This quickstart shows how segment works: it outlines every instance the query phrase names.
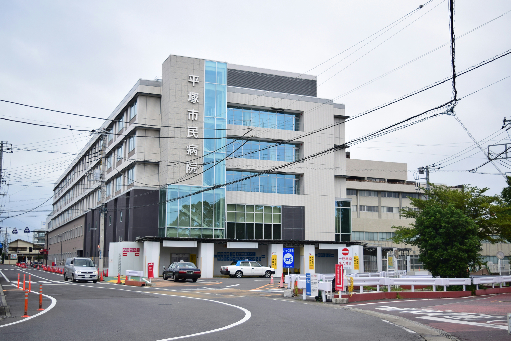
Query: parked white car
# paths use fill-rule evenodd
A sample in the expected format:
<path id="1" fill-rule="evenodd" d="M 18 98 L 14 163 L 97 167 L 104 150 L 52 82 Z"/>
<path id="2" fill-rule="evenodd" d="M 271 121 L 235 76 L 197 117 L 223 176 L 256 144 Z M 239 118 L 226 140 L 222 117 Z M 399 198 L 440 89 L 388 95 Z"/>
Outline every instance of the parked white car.
<path id="1" fill-rule="evenodd" d="M 235 261 L 230 264 L 232 265 L 222 266 L 220 272 L 224 275 L 228 275 L 231 277 L 235 277 L 240 278 L 244 276 L 257 276 L 269 278 L 273 274 L 275 274 L 275 270 L 273 268 L 262 266 L 257 262 L 253 261 L 245 260 L 243 261 Z"/>

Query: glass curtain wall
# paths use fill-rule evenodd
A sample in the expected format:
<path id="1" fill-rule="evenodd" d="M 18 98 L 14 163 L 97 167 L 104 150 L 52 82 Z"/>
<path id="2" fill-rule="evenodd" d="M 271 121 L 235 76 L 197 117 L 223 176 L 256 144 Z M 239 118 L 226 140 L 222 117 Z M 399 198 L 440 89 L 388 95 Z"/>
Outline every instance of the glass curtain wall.
<path id="1" fill-rule="evenodd" d="M 253 239 L 282 240 L 281 217 L 281 206 L 246 205 L 234 204 L 227 204 L 227 225 L 226 238 L 233 239 Z"/>
<path id="2" fill-rule="evenodd" d="M 241 108 L 233 106 L 228 108 L 228 124 L 265 128 L 298 131 L 300 130 L 299 117 L 298 115 L 292 113 L 276 112 L 268 110 L 262 110 L 246 108 Z"/>
<path id="3" fill-rule="evenodd" d="M 227 154 L 232 158 L 238 158 L 262 160 L 293 162 L 299 159 L 299 146 L 292 144 L 278 144 L 261 141 L 250 141 L 239 139 L 227 139 Z"/>
<path id="4" fill-rule="evenodd" d="M 169 185 L 160 190 L 159 227 L 159 236 L 164 237 L 193 238 L 225 238 L 225 216 L 226 212 L 225 199 L 225 188 L 207 189 L 210 187 L 224 184 L 226 179 L 225 149 L 226 141 L 227 93 L 227 64 L 205 60 L 205 74 L 203 79 L 205 83 L 204 104 L 204 149 L 203 186 L 175 185 Z"/>
<path id="5" fill-rule="evenodd" d="M 351 241 L 351 212 L 350 201 L 335 201 L 335 241 Z"/>

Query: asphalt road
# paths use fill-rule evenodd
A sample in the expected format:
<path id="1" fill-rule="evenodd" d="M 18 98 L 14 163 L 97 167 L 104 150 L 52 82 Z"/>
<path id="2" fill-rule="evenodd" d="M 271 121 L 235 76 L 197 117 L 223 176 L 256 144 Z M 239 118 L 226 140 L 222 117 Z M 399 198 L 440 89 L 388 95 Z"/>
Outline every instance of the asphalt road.
<path id="1" fill-rule="evenodd" d="M 64 276 L 32 269 L 20 269 L 13 266 L 0 266 L 0 283 L 3 287 L 12 316 L 0 320 L 0 340 L 25 340 L 29 339 L 46 340 L 64 339 L 83 340 L 97 339 L 154 340 L 190 339 L 199 340 L 272 340 L 423 340 L 419 334 L 401 326 L 384 320 L 380 317 L 331 304 L 319 303 L 297 299 L 284 299 L 281 290 L 270 284 L 267 278 L 220 278 L 200 280 L 196 283 L 155 280 L 153 287 L 132 287 L 106 283 L 74 283 L 62 281 Z M 29 318 L 23 318 L 24 295 L 22 290 L 17 289 L 18 274 L 32 277 L 28 312 Z M 39 283 L 43 283 L 43 312 L 37 312 Z"/>

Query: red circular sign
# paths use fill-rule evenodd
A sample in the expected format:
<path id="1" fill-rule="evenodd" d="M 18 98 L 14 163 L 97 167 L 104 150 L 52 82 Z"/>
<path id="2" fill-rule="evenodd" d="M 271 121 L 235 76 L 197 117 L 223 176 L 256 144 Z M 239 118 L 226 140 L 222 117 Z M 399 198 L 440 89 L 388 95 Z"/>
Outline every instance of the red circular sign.
<path id="1" fill-rule="evenodd" d="M 345 256 L 349 255 L 349 249 L 348 248 L 344 248 L 343 250 L 342 248 L 342 254 Z"/>

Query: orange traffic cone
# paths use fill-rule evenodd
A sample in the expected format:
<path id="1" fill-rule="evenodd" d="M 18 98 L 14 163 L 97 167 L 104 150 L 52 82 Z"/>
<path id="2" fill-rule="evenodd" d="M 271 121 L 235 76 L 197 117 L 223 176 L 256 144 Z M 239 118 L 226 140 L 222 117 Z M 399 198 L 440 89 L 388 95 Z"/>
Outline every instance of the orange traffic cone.
<path id="1" fill-rule="evenodd" d="M 118 276 L 117 284 L 123 284 L 121 282 L 120 275 L 119 273 Z"/>
<path id="2" fill-rule="evenodd" d="M 98 281 L 103 281 L 104 279 L 103 278 L 103 274 L 101 271 L 100 276 L 100 280 Z"/>
<path id="3" fill-rule="evenodd" d="M 271 277 L 270 284 L 273 284 L 274 283 L 274 279 L 272 274 Z"/>

